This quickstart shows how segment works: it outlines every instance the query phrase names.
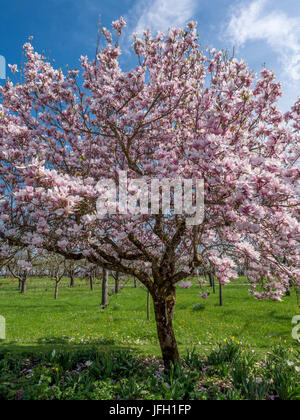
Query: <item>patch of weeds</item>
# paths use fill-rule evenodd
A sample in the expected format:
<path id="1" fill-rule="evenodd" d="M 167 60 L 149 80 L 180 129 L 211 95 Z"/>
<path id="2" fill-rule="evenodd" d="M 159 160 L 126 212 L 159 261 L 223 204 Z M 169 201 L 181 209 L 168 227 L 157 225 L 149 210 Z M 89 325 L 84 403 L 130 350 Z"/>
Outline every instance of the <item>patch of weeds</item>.
<path id="1" fill-rule="evenodd" d="M 205 310 L 205 305 L 203 304 L 195 304 L 194 306 L 193 304 L 192 310 L 195 311 L 201 311 Z"/>

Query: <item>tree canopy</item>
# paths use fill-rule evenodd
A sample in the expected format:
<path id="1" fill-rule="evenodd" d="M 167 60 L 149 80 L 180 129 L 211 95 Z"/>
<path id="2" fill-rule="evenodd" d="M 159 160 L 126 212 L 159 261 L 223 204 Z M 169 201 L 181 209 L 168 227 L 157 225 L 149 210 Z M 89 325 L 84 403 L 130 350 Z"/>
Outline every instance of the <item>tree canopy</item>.
<path id="1" fill-rule="evenodd" d="M 300 98 L 289 113 L 282 113 L 277 104 L 281 91 L 281 85 L 270 70 L 264 68 L 257 77 L 245 63 L 214 49 L 203 52 L 200 46 L 195 23 L 191 22 L 183 29 L 177 28 L 152 36 L 148 30 L 142 36 L 134 35 L 133 49 L 136 56 L 136 67 L 127 72 L 122 71 L 119 62 L 120 55 L 119 38 L 125 23 L 122 18 L 112 24 L 116 35 L 103 28 L 103 44 L 93 61 L 81 56 L 81 70 L 57 70 L 27 42 L 24 47 L 26 61 L 18 84 L 9 80 L 0 90 L 0 195 L 0 233 L 2 240 L 9 244 L 41 248 L 78 260 L 83 258 L 104 268 L 135 276 L 148 288 L 153 298 L 160 342 L 166 364 L 179 358 L 172 326 L 176 284 L 191 275 L 196 267 L 212 267 L 217 278 L 224 285 L 237 275 L 236 260 L 247 267 L 246 274 L 250 280 L 255 297 L 279 300 L 291 283 L 300 286 L 299 253 L 299 183 L 300 123 Z M 201 225 L 188 226 L 186 214 L 121 214 L 97 216 L 97 201 L 101 193 L 96 187 L 100 179 L 111 179 L 117 184 L 119 171 L 126 171 L 130 179 L 191 179 L 204 181 L 205 216 Z M 19 68 L 15 65 L 10 68 L 16 75 Z M 131 190 L 131 199 L 137 192 Z"/>

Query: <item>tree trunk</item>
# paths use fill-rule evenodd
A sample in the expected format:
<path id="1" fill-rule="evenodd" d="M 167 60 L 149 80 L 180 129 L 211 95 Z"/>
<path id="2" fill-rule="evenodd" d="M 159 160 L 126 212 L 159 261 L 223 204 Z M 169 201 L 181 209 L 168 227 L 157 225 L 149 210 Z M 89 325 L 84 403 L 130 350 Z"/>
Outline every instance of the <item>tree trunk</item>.
<path id="1" fill-rule="evenodd" d="M 176 294 L 175 287 L 171 286 L 170 290 L 159 290 L 155 293 L 153 297 L 155 316 L 157 328 L 157 331 L 163 358 L 166 369 L 170 368 L 171 364 L 175 364 L 179 362 L 180 359 L 173 326 L 172 321 L 173 318 L 176 300 Z"/>
<path id="2" fill-rule="evenodd" d="M 219 283 L 219 298 L 220 306 L 223 306 L 223 287 L 221 283 Z"/>
<path id="3" fill-rule="evenodd" d="M 115 294 L 118 294 L 119 292 L 119 274 L 117 271 L 115 274 Z"/>
<path id="4" fill-rule="evenodd" d="M 105 269 L 103 269 L 102 289 L 102 298 L 101 307 L 104 308 L 108 306 L 108 271 Z"/>
<path id="5" fill-rule="evenodd" d="M 291 282 L 289 282 L 289 285 L 286 289 L 286 296 L 290 297 L 291 295 L 291 290 L 290 289 L 292 286 Z"/>
<path id="6" fill-rule="evenodd" d="M 23 280 L 21 282 L 21 294 L 25 294 L 27 290 L 27 278 L 23 278 Z"/>
<path id="7" fill-rule="evenodd" d="M 92 274 L 90 277 L 89 275 L 90 287 L 91 291 L 95 290 L 94 289 L 94 280 Z"/>
<path id="8" fill-rule="evenodd" d="M 75 286 L 75 279 L 73 274 L 71 274 L 70 277 L 70 288 L 76 287 Z"/>
<path id="9" fill-rule="evenodd" d="M 134 288 L 137 288 L 137 280 L 134 276 Z"/>
<path id="10" fill-rule="evenodd" d="M 295 291 L 296 289 L 296 293 L 297 303 L 300 308 L 300 289 L 297 285 L 296 287 Z"/>
<path id="11" fill-rule="evenodd" d="M 209 279 L 210 287 L 213 287 L 213 283 L 211 273 L 209 273 L 207 274 Z"/>
<path id="12" fill-rule="evenodd" d="M 57 300 L 58 298 L 58 290 L 59 284 L 57 281 L 55 285 L 55 290 L 54 299 Z"/>
<path id="13" fill-rule="evenodd" d="M 151 302 L 150 300 L 151 296 L 149 290 L 147 290 L 147 320 L 150 321 L 150 302 Z"/>
<path id="14" fill-rule="evenodd" d="M 215 287 L 215 283 L 214 276 L 210 271 L 208 275 L 209 275 L 210 284 L 213 289 L 213 293 L 215 294 L 216 292 Z"/>

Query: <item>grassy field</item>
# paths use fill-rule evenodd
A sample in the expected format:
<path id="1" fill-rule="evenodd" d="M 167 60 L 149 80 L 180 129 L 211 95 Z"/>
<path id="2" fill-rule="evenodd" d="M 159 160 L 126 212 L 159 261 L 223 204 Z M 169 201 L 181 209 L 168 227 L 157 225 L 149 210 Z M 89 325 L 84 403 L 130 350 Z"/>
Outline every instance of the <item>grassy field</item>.
<path id="1" fill-rule="evenodd" d="M 104 310 L 100 308 L 101 288 L 97 284 L 94 291 L 90 291 L 85 282 L 77 280 L 77 287 L 70 289 L 66 279 L 59 291 L 59 299 L 54 301 L 54 286 L 49 280 L 41 279 L 29 280 L 27 294 L 21 295 L 17 289 L 17 282 L 0 279 L 0 314 L 6 318 L 7 330 L 7 339 L 0 344 L 0 351 L 47 351 L 52 348 L 86 348 L 92 345 L 96 345 L 103 350 L 110 349 L 126 348 L 142 355 L 160 355 L 153 312 L 151 316 L 151 321 L 147 321 L 146 310 L 146 292 L 143 287 L 133 288 L 133 280 L 118 294 L 110 297 L 109 307 Z M 181 354 L 192 348 L 202 354 L 207 354 L 218 343 L 232 337 L 236 340 L 249 345 L 260 355 L 269 351 L 273 345 L 283 343 L 288 349 L 299 345 L 291 336 L 292 326 L 291 319 L 300 312 L 295 295 L 285 298 L 283 302 L 259 301 L 248 295 L 248 285 L 242 285 L 244 279 L 239 279 L 237 283 L 224 287 L 224 307 L 218 307 L 218 294 L 212 295 L 205 301 L 200 298 L 198 286 L 194 285 L 191 289 L 185 290 L 178 288 L 174 325 Z"/>

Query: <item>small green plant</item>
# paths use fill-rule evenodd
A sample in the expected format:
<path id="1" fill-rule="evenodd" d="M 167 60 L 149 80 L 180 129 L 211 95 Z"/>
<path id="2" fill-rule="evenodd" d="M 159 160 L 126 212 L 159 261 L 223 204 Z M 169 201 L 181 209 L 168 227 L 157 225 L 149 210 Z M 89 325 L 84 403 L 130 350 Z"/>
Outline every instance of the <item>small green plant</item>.
<path id="1" fill-rule="evenodd" d="M 299 400 L 300 402 L 300 387 L 299 387 L 297 388 L 296 388 L 291 391 L 290 392 L 288 396 L 288 400 Z"/>
<path id="2" fill-rule="evenodd" d="M 169 400 L 185 400 L 192 399 L 192 395 L 194 394 L 194 383 L 193 378 L 195 378 L 195 374 L 191 372 L 186 372 L 179 363 L 169 371 L 164 376 L 161 383 L 163 394 L 164 399 Z"/>
<path id="3" fill-rule="evenodd" d="M 223 343 L 219 344 L 216 348 L 212 350 L 208 357 L 208 364 L 213 366 L 220 365 L 227 363 L 232 363 L 241 356 L 243 350 L 241 345 L 238 341 L 237 343 L 233 337 L 229 340 L 225 339 Z"/>
<path id="4" fill-rule="evenodd" d="M 195 311 L 200 311 L 205 310 L 205 305 L 203 304 L 195 304 L 194 306 L 193 304 L 192 310 Z"/>
<path id="5" fill-rule="evenodd" d="M 116 400 L 120 399 L 179 400 L 256 400 L 275 399 L 300 400 L 300 392 L 299 361 L 297 351 L 292 352 L 281 346 L 275 348 L 263 360 L 257 359 L 251 351 L 245 350 L 245 346 L 238 343 L 233 339 L 224 341 L 206 357 L 200 355 L 195 348 L 187 352 L 186 356 L 179 364 L 167 371 L 164 370 L 160 360 L 154 357 L 144 359 L 126 351 L 116 350 L 108 352 L 97 347 L 67 351 L 61 348 L 44 353 L 0 353 L 0 400 Z"/>
<path id="6" fill-rule="evenodd" d="M 273 393 L 281 399 L 286 400 L 296 397 L 299 391 L 300 381 L 300 373 L 298 369 L 297 362 L 299 362 L 292 353 L 281 345 L 278 345 L 272 349 L 272 351 L 267 355 L 265 367 L 265 376 L 269 379 Z"/>
<path id="7" fill-rule="evenodd" d="M 200 354 L 196 352 L 195 348 L 191 349 L 193 350 L 187 352 L 187 354 L 185 358 L 185 363 L 189 368 L 193 370 L 200 371 L 202 370 L 205 364 L 203 360 L 201 359 Z"/>
<path id="8" fill-rule="evenodd" d="M 245 386 L 245 383 L 248 383 L 251 378 L 254 378 L 256 371 L 254 366 L 255 362 L 253 355 L 242 351 L 234 360 L 230 368 L 230 373 L 233 381 L 233 385 L 237 388 L 242 387 L 240 386 Z"/>

